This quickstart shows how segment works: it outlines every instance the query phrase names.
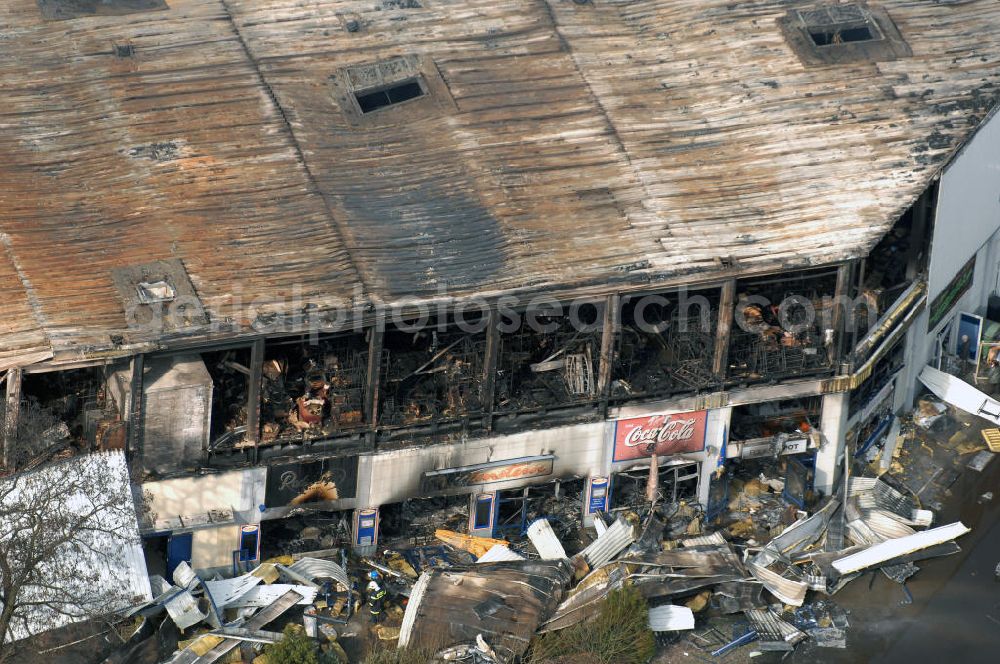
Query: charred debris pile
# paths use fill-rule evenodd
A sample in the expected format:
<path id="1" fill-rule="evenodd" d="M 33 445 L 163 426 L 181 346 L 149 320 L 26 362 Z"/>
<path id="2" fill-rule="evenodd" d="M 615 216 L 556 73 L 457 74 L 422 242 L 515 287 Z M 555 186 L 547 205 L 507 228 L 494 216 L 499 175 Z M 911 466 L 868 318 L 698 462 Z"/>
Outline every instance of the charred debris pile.
<path id="1" fill-rule="evenodd" d="M 563 518 L 579 508 L 568 498 L 563 515 L 555 504 L 550 517 L 537 519 L 505 540 L 479 537 L 440 527 L 457 520 L 423 521 L 424 535 L 386 544 L 391 547 L 363 557 L 336 547 L 274 558 L 231 578 L 201 578 L 183 563 L 168 580 L 153 577 L 155 600 L 132 613 L 161 644 L 161 660 L 177 664 L 217 662 L 267 662 L 267 644 L 279 641 L 289 624 L 309 637 L 327 660 L 349 662 L 412 661 L 412 653 L 423 653 L 425 661 L 490 663 L 547 662 L 539 643 L 549 644 L 574 630 L 597 628 L 617 602 L 637 601 L 642 610 L 642 629 L 661 651 L 677 647 L 710 661 L 758 653 L 787 653 L 807 644 L 811 648 L 844 648 L 849 634 L 849 613 L 834 602 L 837 592 L 866 572 L 875 571 L 904 586 L 923 559 L 958 552 L 955 540 L 970 530 L 960 523 L 934 525 L 933 514 L 883 479 L 849 477 L 835 494 L 803 509 L 783 501 L 778 480 L 759 477 L 739 483 L 724 514 L 710 523 L 693 503 L 651 503 L 619 513 L 598 515 L 591 528 L 575 524 L 571 538 Z M 373 572 L 385 594 L 384 610 L 373 618 L 369 604 Z M 590 651 L 579 653 L 581 661 L 604 661 Z"/>

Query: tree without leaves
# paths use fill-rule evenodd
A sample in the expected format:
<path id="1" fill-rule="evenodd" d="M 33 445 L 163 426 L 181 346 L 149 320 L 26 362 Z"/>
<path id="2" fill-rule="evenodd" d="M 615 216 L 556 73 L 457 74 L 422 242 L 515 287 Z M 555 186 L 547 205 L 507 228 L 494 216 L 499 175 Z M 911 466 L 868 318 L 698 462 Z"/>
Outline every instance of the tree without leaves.
<path id="1" fill-rule="evenodd" d="M 28 422 L 34 425 L 19 427 L 15 457 L 20 468 L 34 469 L 0 478 L 0 663 L 13 660 L 18 645 L 13 642 L 34 633 L 80 620 L 108 615 L 135 602 L 124 568 L 126 550 L 138 544 L 135 509 L 123 456 L 105 454 L 78 456 L 37 466 L 31 455 L 51 445 L 39 442 L 40 427 L 50 428 L 52 418 L 28 408 Z"/>

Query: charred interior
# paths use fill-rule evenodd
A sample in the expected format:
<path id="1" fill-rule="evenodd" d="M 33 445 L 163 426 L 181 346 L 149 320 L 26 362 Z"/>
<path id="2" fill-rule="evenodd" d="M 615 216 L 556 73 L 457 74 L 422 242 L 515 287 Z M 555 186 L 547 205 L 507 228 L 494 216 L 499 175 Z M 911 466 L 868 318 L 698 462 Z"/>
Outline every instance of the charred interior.
<path id="1" fill-rule="evenodd" d="M 122 449 L 125 441 L 124 423 L 107 392 L 104 367 L 90 367 L 80 369 L 24 375 L 22 385 L 22 403 L 19 415 L 20 433 L 39 439 L 42 444 L 49 447 L 49 453 L 55 453 L 52 448 L 74 447 L 79 450 L 110 449 Z"/>
<path id="2" fill-rule="evenodd" d="M 905 359 L 905 344 L 900 339 L 893 348 L 874 364 L 871 375 L 855 390 L 851 392 L 849 399 L 849 415 L 852 416 L 866 407 L 903 367 Z"/>
<path id="3" fill-rule="evenodd" d="M 458 325 L 455 321 L 439 320 L 422 321 L 387 328 L 383 337 L 382 376 L 380 391 L 379 426 L 384 429 L 436 423 L 453 422 L 481 413 L 484 377 L 483 364 L 486 344 L 485 319 L 464 318 Z"/>
<path id="4" fill-rule="evenodd" d="M 926 273 L 933 226 L 934 211 L 936 207 L 938 185 L 935 181 L 895 223 L 891 229 L 859 264 L 854 297 L 858 303 L 847 332 L 857 338 L 865 334 L 917 278 Z"/>
<path id="5" fill-rule="evenodd" d="M 369 344 L 365 334 L 347 333 L 323 336 L 316 340 L 305 337 L 269 341 L 266 346 L 262 370 L 260 438 L 262 444 L 277 442 L 331 437 L 364 429 L 368 424 L 364 411 Z"/>
<path id="6" fill-rule="evenodd" d="M 213 448 L 226 446 L 240 441 L 245 437 L 247 421 L 248 390 L 251 378 L 250 357 L 249 347 L 203 353 L 201 357 L 213 382 L 210 438 Z"/>
<path id="7" fill-rule="evenodd" d="M 597 383 L 603 326 L 601 305 L 586 303 L 572 309 L 525 316 L 516 330 L 501 333 L 496 375 L 495 408 L 496 413 L 518 413 L 548 410 L 577 404 L 594 403 L 598 397 Z"/>
<path id="8" fill-rule="evenodd" d="M 618 336 L 612 373 L 611 400 L 619 402 L 634 398 L 665 396 L 678 393 L 702 391 L 717 386 L 720 382 L 713 372 L 715 333 L 718 319 L 719 295 L 716 289 L 688 294 L 639 295 L 624 298 L 621 311 L 621 330 Z"/>
<path id="9" fill-rule="evenodd" d="M 737 285 L 737 300 L 729 350 L 729 379 L 735 382 L 744 383 L 775 381 L 785 378 L 826 373 L 833 367 L 835 353 L 832 302 L 836 286 L 836 272 L 830 271 L 784 277 L 741 281 Z"/>
<path id="10" fill-rule="evenodd" d="M 680 461 L 676 463 L 659 466 L 656 470 L 655 490 L 657 496 L 656 503 L 675 504 L 683 501 L 692 502 L 696 500 L 700 473 L 700 463 Z M 611 501 L 612 511 L 624 511 L 649 502 L 647 492 L 650 487 L 650 463 L 615 474 L 611 485 Z"/>
<path id="11" fill-rule="evenodd" d="M 807 434 L 818 427 L 821 415 L 822 401 L 821 396 L 808 398 L 758 403 L 733 407 L 731 422 L 731 439 L 735 441 L 743 441 L 777 437 L 782 435 Z"/>

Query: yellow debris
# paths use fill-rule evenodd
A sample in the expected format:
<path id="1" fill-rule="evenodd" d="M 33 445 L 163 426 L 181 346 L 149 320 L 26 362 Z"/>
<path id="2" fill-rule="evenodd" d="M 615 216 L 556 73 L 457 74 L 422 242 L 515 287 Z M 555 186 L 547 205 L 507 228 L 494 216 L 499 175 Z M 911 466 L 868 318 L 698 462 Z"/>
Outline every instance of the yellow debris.
<path id="1" fill-rule="evenodd" d="M 686 602 L 685 606 L 693 612 L 699 612 L 704 610 L 707 606 L 712 595 L 712 591 L 706 590 L 701 592 Z"/>
<path id="2" fill-rule="evenodd" d="M 378 625 L 376 628 L 376 633 L 379 640 L 385 641 L 389 641 L 398 639 L 401 631 L 400 627 L 392 627 L 384 625 Z"/>
<path id="3" fill-rule="evenodd" d="M 291 555 L 284 555 L 270 558 L 262 562 L 262 564 L 271 563 L 276 563 L 288 566 L 294 564 L 295 560 Z"/>
<path id="4" fill-rule="evenodd" d="M 734 538 L 745 539 L 755 536 L 756 529 L 751 519 L 749 518 L 744 520 L 735 522 L 728 527 L 727 529 Z"/>
<path id="5" fill-rule="evenodd" d="M 189 649 L 200 657 L 203 656 L 224 640 L 222 637 L 205 634 L 201 636 L 188 646 Z"/>
<path id="6" fill-rule="evenodd" d="M 419 575 L 417 573 L 410 563 L 399 553 L 393 552 L 387 558 L 386 562 L 389 568 L 406 576 L 412 579 L 417 579 Z"/>
<path id="7" fill-rule="evenodd" d="M 279 573 L 274 563 L 264 563 L 251 572 L 251 575 L 262 579 L 263 584 L 271 584 L 279 579 Z"/>
<path id="8" fill-rule="evenodd" d="M 472 536 L 445 529 L 437 529 L 435 532 L 435 537 L 445 543 L 456 548 L 467 551 L 478 558 L 488 552 L 493 546 L 497 545 L 508 546 L 508 541 L 489 538 Z"/>
<path id="9" fill-rule="evenodd" d="M 1000 453 L 1000 428 L 986 428 L 981 431 L 981 434 L 990 451 L 996 453 Z"/>

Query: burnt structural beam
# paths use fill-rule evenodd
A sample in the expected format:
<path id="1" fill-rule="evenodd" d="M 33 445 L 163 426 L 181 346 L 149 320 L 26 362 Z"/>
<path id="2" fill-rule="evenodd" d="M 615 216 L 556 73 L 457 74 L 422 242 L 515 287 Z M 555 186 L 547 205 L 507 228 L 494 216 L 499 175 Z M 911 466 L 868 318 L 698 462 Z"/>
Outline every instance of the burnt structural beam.
<path id="1" fill-rule="evenodd" d="M 370 445 L 374 447 L 378 422 L 378 413 L 380 393 L 381 361 L 383 346 L 385 327 L 384 317 L 379 317 L 373 327 L 369 329 L 369 350 L 365 397 L 365 412 L 370 428 L 368 436 Z"/>
<path id="2" fill-rule="evenodd" d="M 597 394 L 599 399 L 602 416 L 606 416 L 610 392 L 611 378 L 614 361 L 614 356 L 617 338 L 620 331 L 620 317 L 621 297 L 616 294 L 608 297 L 603 304 L 604 310 L 603 323 L 597 385 Z"/>
<path id="3" fill-rule="evenodd" d="M 246 441 L 256 446 L 259 442 L 260 434 L 260 395 L 262 380 L 262 372 L 265 350 L 265 342 L 263 338 L 255 341 L 251 347 L 250 372 L 247 378 L 248 384 L 246 434 Z"/>
<path id="4" fill-rule="evenodd" d="M 140 354 L 133 357 L 131 361 L 131 376 L 129 400 L 128 425 L 128 449 L 132 455 L 133 469 L 141 471 L 143 450 L 143 390 L 144 356 Z M 135 477 L 142 477 L 138 473 Z"/>
<path id="5" fill-rule="evenodd" d="M 728 371 L 728 358 L 731 332 L 734 319 L 734 314 L 736 287 L 736 279 L 730 279 L 723 284 L 721 289 L 718 320 L 716 333 L 713 363 L 713 373 L 721 380 L 726 380 Z"/>
<path id="6" fill-rule="evenodd" d="M 13 466 L 15 454 L 14 449 L 16 441 L 21 400 L 22 374 L 22 369 L 18 367 L 8 369 L 6 375 L 5 386 L 5 415 L 2 423 L 3 467 L 13 470 Z"/>
<path id="7" fill-rule="evenodd" d="M 853 308 L 850 304 L 852 288 L 852 277 L 855 272 L 855 261 L 849 261 L 838 266 L 835 290 L 831 316 L 831 326 L 833 330 L 834 340 L 833 345 L 830 351 L 832 355 L 831 362 L 840 374 L 838 364 L 844 356 L 844 348 L 847 329 L 846 325 L 849 318 L 853 316 Z M 850 367 L 845 368 L 848 372 Z"/>
<path id="8" fill-rule="evenodd" d="M 488 431 L 492 429 L 496 382 L 496 371 L 499 353 L 500 342 L 499 313 L 496 309 L 491 309 L 488 314 L 486 331 L 486 342 L 483 361 L 483 372 L 481 378 L 481 388 L 482 392 L 481 399 L 483 415 L 483 428 Z"/>

